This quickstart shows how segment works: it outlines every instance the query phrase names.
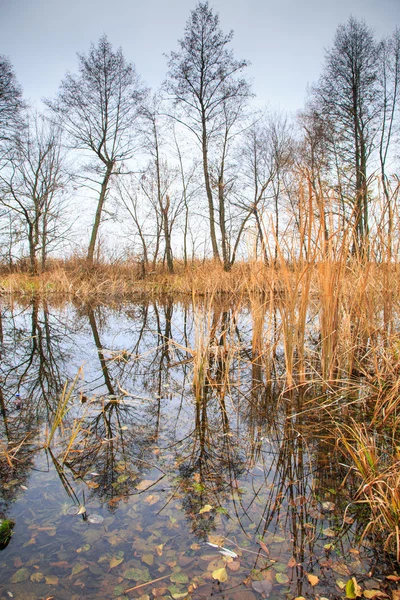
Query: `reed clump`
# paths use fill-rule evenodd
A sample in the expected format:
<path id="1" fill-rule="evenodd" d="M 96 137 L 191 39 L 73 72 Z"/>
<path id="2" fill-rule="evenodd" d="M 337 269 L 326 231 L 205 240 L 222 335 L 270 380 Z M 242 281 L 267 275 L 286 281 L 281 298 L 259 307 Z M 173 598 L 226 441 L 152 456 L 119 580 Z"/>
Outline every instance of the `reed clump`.
<path id="1" fill-rule="evenodd" d="M 400 456 L 399 447 L 396 442 L 400 441 L 396 431 L 389 435 L 380 433 L 364 424 L 360 424 L 353 420 L 350 425 L 340 425 L 338 431 L 338 442 L 343 454 L 350 463 L 348 468 L 355 473 L 360 483 L 354 502 L 368 505 L 370 512 L 370 519 L 363 532 L 361 540 L 369 533 L 373 534 L 383 541 L 384 550 L 395 554 L 397 561 L 400 561 Z"/>

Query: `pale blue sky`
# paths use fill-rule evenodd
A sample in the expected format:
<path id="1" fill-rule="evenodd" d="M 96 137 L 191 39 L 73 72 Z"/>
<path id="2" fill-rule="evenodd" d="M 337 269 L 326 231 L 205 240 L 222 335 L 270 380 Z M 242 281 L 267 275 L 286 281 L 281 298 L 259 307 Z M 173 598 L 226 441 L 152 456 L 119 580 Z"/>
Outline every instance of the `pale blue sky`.
<path id="1" fill-rule="evenodd" d="M 76 52 L 87 52 L 90 42 L 96 42 L 103 33 L 107 34 L 114 46 L 121 46 L 127 59 L 135 63 L 138 72 L 146 84 L 154 89 L 162 83 L 166 72 L 166 58 L 162 55 L 176 48 L 177 39 L 181 36 L 190 11 L 196 4 L 195 0 L 39 0 L 0 0 L 0 53 L 9 56 L 27 98 L 37 103 L 41 97 L 53 97 L 67 69 L 74 72 L 77 64 Z M 214 0 L 209 2 L 220 15 L 220 22 L 224 31 L 235 29 L 233 47 L 237 58 L 245 58 L 253 64 L 247 71 L 253 82 L 258 104 L 292 111 L 303 107 L 306 87 L 317 79 L 321 71 L 325 48 L 330 46 L 337 26 L 347 20 L 351 14 L 357 18 L 363 18 L 379 37 L 390 34 L 400 22 L 400 0 Z"/>

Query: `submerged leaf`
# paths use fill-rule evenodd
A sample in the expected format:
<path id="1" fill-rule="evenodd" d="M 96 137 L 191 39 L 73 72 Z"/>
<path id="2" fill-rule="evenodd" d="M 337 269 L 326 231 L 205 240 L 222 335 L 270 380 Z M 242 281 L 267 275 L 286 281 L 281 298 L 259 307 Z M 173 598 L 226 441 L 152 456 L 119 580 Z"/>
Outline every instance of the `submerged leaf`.
<path id="1" fill-rule="evenodd" d="M 202 508 L 200 509 L 199 514 L 201 514 L 209 512 L 214 509 L 213 508 L 211 505 L 207 504 Z"/>
<path id="2" fill-rule="evenodd" d="M 111 559 L 109 565 L 111 570 L 123 562 L 124 560 L 124 558 L 118 558 L 114 556 Z"/>
<path id="3" fill-rule="evenodd" d="M 18 583 L 24 581 L 28 579 L 30 575 L 29 570 L 26 568 L 21 568 L 16 571 L 10 579 L 11 583 Z"/>
<path id="4" fill-rule="evenodd" d="M 72 569 L 71 576 L 73 576 L 81 572 L 87 568 L 89 566 L 82 563 L 76 563 Z"/>
<path id="5" fill-rule="evenodd" d="M 181 572 L 175 572 L 170 576 L 170 580 L 171 582 L 181 584 L 185 584 L 189 582 L 189 579 L 187 575 Z"/>
<path id="6" fill-rule="evenodd" d="M 160 545 L 156 546 L 156 551 L 158 556 L 162 556 L 163 552 L 163 550 L 164 544 L 158 544 Z"/>
<path id="7" fill-rule="evenodd" d="M 212 572 L 212 577 L 217 580 L 221 582 L 223 582 L 227 581 L 228 577 L 225 567 L 221 568 L 220 568 Z"/>
<path id="8" fill-rule="evenodd" d="M 142 569 L 136 568 L 131 568 L 126 571 L 125 571 L 124 575 L 123 575 L 125 579 L 133 580 L 137 582 L 146 582 L 150 580 L 150 574 L 147 568 L 146 567 Z"/>
<path id="9" fill-rule="evenodd" d="M 279 573 L 276 573 L 275 577 L 278 583 L 283 584 L 285 584 L 289 582 L 289 578 L 286 574 L 278 572 Z"/>

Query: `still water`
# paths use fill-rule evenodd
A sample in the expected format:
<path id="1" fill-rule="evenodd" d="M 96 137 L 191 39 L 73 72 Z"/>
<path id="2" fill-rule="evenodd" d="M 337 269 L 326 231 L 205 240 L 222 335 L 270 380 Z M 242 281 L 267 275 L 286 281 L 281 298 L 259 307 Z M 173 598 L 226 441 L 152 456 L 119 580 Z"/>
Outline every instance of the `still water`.
<path id="1" fill-rule="evenodd" d="M 1 308 L 0 469 L 0 517 L 15 522 L 11 540 L 0 553 L 0 599 L 103 600 L 133 598 L 256 600 L 262 598 L 345 598 L 344 585 L 354 576 L 364 589 L 385 589 L 385 574 L 393 572 L 393 565 L 385 565 L 368 539 L 357 545 L 364 527 L 363 510 L 350 502 L 357 488 L 348 471 L 333 444 L 330 416 L 309 400 L 322 392 L 311 385 L 284 394 L 284 363 L 277 318 L 264 307 L 226 305 L 219 303 L 180 304 L 167 302 L 105 306 L 69 304 L 56 305 L 37 300 L 28 304 L 3 304 Z M 338 406 L 334 418 L 342 417 Z"/>

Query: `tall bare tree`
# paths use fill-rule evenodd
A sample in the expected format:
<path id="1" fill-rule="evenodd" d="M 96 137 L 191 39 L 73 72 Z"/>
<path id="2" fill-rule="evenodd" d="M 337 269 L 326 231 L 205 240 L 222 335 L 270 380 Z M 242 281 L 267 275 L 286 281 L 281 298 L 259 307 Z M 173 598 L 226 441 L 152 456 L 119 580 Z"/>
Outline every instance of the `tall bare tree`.
<path id="1" fill-rule="evenodd" d="M 16 126 L 20 126 L 20 121 L 21 111 L 24 107 L 24 103 L 22 97 L 22 91 L 14 73 L 11 63 L 6 57 L 0 55 L 0 142 L 9 139 Z"/>
<path id="2" fill-rule="evenodd" d="M 191 13 L 185 28 L 184 36 L 179 42 L 179 52 L 171 52 L 169 56 L 169 69 L 167 87 L 180 111 L 177 117 L 194 135 L 201 149 L 205 189 L 208 206 L 211 244 L 214 258 L 220 259 L 220 254 L 216 226 L 216 211 L 220 210 L 221 194 L 214 191 L 210 172 L 210 160 L 217 140 L 226 135 L 226 113 L 229 104 L 233 105 L 239 101 L 250 96 L 249 84 L 239 75 L 248 64 L 246 60 L 236 60 L 229 46 L 233 37 L 233 31 L 226 34 L 220 28 L 218 14 L 214 14 L 208 3 L 200 2 Z M 219 224 L 225 225 L 224 219 Z"/>
<path id="3" fill-rule="evenodd" d="M 348 198 L 353 206 L 353 219 L 355 234 L 355 249 L 365 251 L 369 230 L 368 207 L 369 198 L 368 179 L 368 164 L 374 144 L 375 125 L 378 112 L 378 96 L 377 92 L 378 72 L 378 46 L 371 31 L 364 22 L 351 17 L 347 23 L 338 27 L 332 48 L 327 51 L 324 71 L 318 83 L 313 89 L 314 107 L 329 124 L 330 142 L 339 153 L 344 173 L 348 174 Z"/>
<path id="4" fill-rule="evenodd" d="M 133 127 L 134 123 L 138 116 L 145 92 L 133 65 L 125 60 L 121 49 L 114 51 L 106 36 L 102 36 L 96 46 L 92 45 L 88 54 L 78 54 L 79 68 L 79 75 L 67 74 L 62 82 L 56 100 L 46 102 L 55 115 L 59 118 L 70 137 L 74 148 L 88 152 L 95 160 L 94 168 L 100 179 L 100 188 L 87 256 L 88 262 L 93 264 L 95 247 L 111 177 L 120 173 L 122 162 L 132 157 L 139 145 Z"/>
<path id="5" fill-rule="evenodd" d="M 386 170 L 387 161 L 390 156 L 394 138 L 399 132 L 399 123 L 398 119 L 399 115 L 400 93 L 400 29 L 398 27 L 390 38 L 382 40 L 379 48 L 380 52 L 379 87 L 380 103 L 379 152 L 380 172 L 383 192 L 385 199 L 387 217 L 388 239 L 388 255 L 390 260 L 392 255 L 393 235 L 393 200 L 388 177 Z"/>

